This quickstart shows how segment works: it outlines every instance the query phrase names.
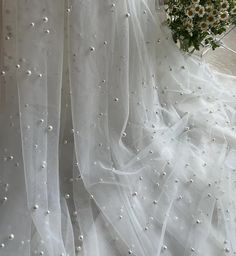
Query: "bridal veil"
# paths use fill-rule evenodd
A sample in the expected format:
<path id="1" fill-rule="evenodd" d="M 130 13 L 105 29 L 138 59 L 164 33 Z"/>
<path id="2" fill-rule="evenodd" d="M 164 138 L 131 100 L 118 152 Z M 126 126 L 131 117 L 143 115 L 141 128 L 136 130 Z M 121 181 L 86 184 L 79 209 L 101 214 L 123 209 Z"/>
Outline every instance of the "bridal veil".
<path id="1" fill-rule="evenodd" d="M 162 12 L 156 11 L 155 0 L 29 0 L 1 0 L 1 35 L 0 134 L 0 248 L 0 256 L 29 256 L 34 255 L 57 256 L 108 256 L 125 255 L 148 256 L 232 255 L 236 253 L 236 201 L 235 197 L 236 165 L 236 78 L 210 71 L 207 64 L 198 58 L 181 53 L 173 43 L 170 32 L 162 25 Z"/>

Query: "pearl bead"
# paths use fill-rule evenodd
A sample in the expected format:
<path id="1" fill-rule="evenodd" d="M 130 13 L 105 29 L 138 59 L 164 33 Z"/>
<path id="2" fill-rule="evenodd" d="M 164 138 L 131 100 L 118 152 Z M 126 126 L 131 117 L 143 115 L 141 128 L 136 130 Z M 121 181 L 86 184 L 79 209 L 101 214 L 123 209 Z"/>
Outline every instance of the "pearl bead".
<path id="1" fill-rule="evenodd" d="M 34 21 L 33 23 L 32 21 L 30 24 L 31 27 L 34 27 L 35 25 Z"/>
<path id="2" fill-rule="evenodd" d="M 13 240 L 14 238 L 14 234 L 10 234 L 8 238 L 10 239 L 8 240 Z"/>
<path id="3" fill-rule="evenodd" d="M 1 72 L 2 77 L 3 76 L 7 73 L 3 70 Z"/>
<path id="4" fill-rule="evenodd" d="M 95 47 L 90 46 L 92 47 L 89 48 L 91 52 L 95 51 Z"/>
<path id="5" fill-rule="evenodd" d="M 16 64 L 16 68 L 19 69 L 20 68 L 20 64 Z"/>
<path id="6" fill-rule="evenodd" d="M 80 235 L 79 237 L 79 241 L 80 239 L 82 242 L 83 238 L 83 235 Z"/>
<path id="7" fill-rule="evenodd" d="M 69 199 L 70 197 L 70 195 L 69 194 L 65 194 L 65 199 Z"/>
<path id="8" fill-rule="evenodd" d="M 41 166 L 42 169 L 45 169 L 46 167 L 46 163 L 44 162 Z"/>
<path id="9" fill-rule="evenodd" d="M 4 203 L 9 199 L 7 197 L 3 197 L 3 203 Z"/>
<path id="10" fill-rule="evenodd" d="M 130 13 L 127 13 L 126 16 L 127 18 L 130 17 Z"/>
<path id="11" fill-rule="evenodd" d="M 9 156 L 8 158 L 9 160 L 13 160 L 14 157 L 13 156 Z"/>
<path id="12" fill-rule="evenodd" d="M 165 245 L 163 245 L 162 248 L 163 250 L 167 250 L 167 246 Z"/>
<path id="13" fill-rule="evenodd" d="M 3 244 L 2 242 L 0 245 L 0 248 L 4 248 L 5 246 L 4 242 Z"/>
<path id="14" fill-rule="evenodd" d="M 48 21 L 48 17 L 43 17 L 43 20 L 46 24 Z"/>
<path id="15" fill-rule="evenodd" d="M 79 247 L 76 247 L 76 251 L 78 252 L 82 250 L 81 246 L 77 246 Z"/>
<path id="16" fill-rule="evenodd" d="M 33 206 L 33 210 L 37 210 L 39 207 L 37 204 Z"/>
<path id="17" fill-rule="evenodd" d="M 44 32 L 47 34 L 50 34 L 50 30 L 48 29 L 47 28 Z"/>
<path id="18" fill-rule="evenodd" d="M 69 199 L 70 197 L 70 195 L 69 194 L 65 194 L 65 199 Z"/>
<path id="19" fill-rule="evenodd" d="M 48 127 L 48 131 L 52 131 L 53 130 L 53 126 L 49 125 Z"/>
<path id="20" fill-rule="evenodd" d="M 31 70 L 27 70 L 26 73 L 28 76 L 31 76 L 32 73 Z"/>

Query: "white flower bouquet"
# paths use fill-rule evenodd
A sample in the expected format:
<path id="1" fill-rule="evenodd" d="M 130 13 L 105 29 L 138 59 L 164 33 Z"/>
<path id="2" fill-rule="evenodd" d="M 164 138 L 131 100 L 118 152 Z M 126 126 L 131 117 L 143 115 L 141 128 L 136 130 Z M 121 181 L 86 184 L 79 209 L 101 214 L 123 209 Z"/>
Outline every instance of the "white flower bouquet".
<path id="1" fill-rule="evenodd" d="M 218 34 L 219 35 L 225 32 L 230 25 L 236 25 L 236 0 L 169 0 L 165 4 L 165 8 L 167 15 L 167 21 L 168 25 L 172 31 L 173 38 L 176 43 L 179 42 L 180 48 L 185 51 L 192 52 L 196 50 L 200 50 L 200 45 L 210 45 L 214 51 L 214 49 L 220 46 L 220 41 L 216 39 Z"/>

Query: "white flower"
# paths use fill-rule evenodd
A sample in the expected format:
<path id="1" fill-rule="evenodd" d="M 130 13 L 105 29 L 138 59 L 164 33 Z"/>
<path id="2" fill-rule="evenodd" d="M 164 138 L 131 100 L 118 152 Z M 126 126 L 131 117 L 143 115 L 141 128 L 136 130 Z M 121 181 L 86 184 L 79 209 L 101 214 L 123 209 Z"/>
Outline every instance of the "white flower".
<path id="1" fill-rule="evenodd" d="M 208 24 L 205 22 L 201 22 L 200 25 L 201 30 L 203 31 L 207 31 L 209 28 Z"/>
<path id="2" fill-rule="evenodd" d="M 195 15 L 194 9 L 192 8 L 187 8 L 186 13 L 186 14 L 189 18 L 193 18 Z"/>
<path id="3" fill-rule="evenodd" d="M 216 28 L 216 26 L 217 28 L 220 22 L 219 18 L 218 20 L 217 18 L 214 23 L 211 25 Z"/>
<path id="4" fill-rule="evenodd" d="M 202 6 L 200 6 L 198 13 L 199 18 L 200 17 L 203 17 L 205 13 L 205 8 Z"/>
<path id="5" fill-rule="evenodd" d="M 209 15 L 207 18 L 207 23 L 210 24 L 214 24 L 215 20 L 216 20 L 214 16 L 213 15 Z"/>
<path id="6" fill-rule="evenodd" d="M 236 7 L 234 7 L 231 11 L 231 13 L 232 15 L 236 15 Z"/>
<path id="7" fill-rule="evenodd" d="M 214 8 L 210 14 L 214 16 L 218 16 L 218 12 L 219 14 L 218 10 L 215 9 Z"/>
<path id="8" fill-rule="evenodd" d="M 196 5 L 194 9 L 195 9 L 195 11 L 198 15 L 199 17 L 203 17 L 205 13 L 205 8 L 204 7 L 200 5 Z"/>
<path id="9" fill-rule="evenodd" d="M 229 7 L 229 2 L 226 0 L 225 0 L 221 3 L 221 7 L 223 10 L 227 10 Z"/>
<path id="10" fill-rule="evenodd" d="M 205 8 L 205 12 L 207 13 L 211 13 L 213 10 L 213 6 L 211 5 L 206 5 Z"/>
<path id="11" fill-rule="evenodd" d="M 229 16 L 229 13 L 226 11 L 222 12 L 219 14 L 219 19 L 223 21 L 227 20 Z"/>
<path id="12" fill-rule="evenodd" d="M 196 4 L 198 5 L 195 5 L 194 9 L 196 13 L 198 13 L 200 9 L 200 5 Z"/>
<path id="13" fill-rule="evenodd" d="M 191 32 L 193 29 L 193 23 L 192 19 L 188 19 L 184 22 L 184 26 L 188 32 Z"/>

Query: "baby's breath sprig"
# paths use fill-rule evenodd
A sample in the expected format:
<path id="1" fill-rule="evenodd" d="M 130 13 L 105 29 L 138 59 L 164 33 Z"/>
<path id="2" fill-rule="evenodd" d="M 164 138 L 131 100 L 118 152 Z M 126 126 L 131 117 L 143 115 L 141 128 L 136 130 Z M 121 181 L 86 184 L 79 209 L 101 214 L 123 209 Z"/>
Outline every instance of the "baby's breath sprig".
<path id="1" fill-rule="evenodd" d="M 200 45 L 210 45 L 213 50 L 220 46 L 220 42 L 216 38 L 217 35 L 220 35 L 225 32 L 230 25 L 236 25 L 236 0 L 169 0 L 166 3 L 167 23 L 172 31 L 173 38 L 176 43 L 179 42 L 181 49 L 188 52 L 192 52 L 196 50 L 200 50 Z"/>

